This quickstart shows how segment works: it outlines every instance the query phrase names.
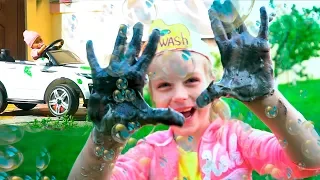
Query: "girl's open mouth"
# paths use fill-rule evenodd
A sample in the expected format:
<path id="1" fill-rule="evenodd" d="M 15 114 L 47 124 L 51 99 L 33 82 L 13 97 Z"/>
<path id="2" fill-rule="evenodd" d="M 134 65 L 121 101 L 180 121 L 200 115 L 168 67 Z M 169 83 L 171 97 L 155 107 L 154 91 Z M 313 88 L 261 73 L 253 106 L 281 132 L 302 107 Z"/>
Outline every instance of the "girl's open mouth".
<path id="1" fill-rule="evenodd" d="M 184 115 L 185 119 L 188 119 L 192 117 L 196 109 L 193 107 L 191 109 L 186 111 L 180 112 L 180 113 Z"/>

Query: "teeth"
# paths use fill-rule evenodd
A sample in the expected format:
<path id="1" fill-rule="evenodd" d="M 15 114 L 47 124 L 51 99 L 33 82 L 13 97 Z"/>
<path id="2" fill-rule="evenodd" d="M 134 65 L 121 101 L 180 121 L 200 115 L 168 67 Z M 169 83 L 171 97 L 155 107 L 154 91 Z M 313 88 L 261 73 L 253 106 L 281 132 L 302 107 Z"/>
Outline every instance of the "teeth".
<path id="1" fill-rule="evenodd" d="M 193 108 L 189 108 L 191 109 L 188 109 L 180 111 L 181 112 L 187 112 L 191 110 Z"/>

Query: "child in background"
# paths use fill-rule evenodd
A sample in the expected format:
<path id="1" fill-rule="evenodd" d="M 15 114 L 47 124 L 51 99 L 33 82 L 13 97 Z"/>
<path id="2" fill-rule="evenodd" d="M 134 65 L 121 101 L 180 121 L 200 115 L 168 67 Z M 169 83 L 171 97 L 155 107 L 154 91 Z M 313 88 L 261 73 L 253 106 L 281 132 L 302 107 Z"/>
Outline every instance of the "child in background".
<path id="1" fill-rule="evenodd" d="M 47 46 L 44 43 L 42 37 L 39 35 L 40 34 L 34 31 L 31 31 L 25 30 L 23 34 L 24 38 L 24 40 L 28 46 L 32 49 L 31 51 L 31 55 L 34 60 L 37 60 L 39 57 L 43 52 Z"/>

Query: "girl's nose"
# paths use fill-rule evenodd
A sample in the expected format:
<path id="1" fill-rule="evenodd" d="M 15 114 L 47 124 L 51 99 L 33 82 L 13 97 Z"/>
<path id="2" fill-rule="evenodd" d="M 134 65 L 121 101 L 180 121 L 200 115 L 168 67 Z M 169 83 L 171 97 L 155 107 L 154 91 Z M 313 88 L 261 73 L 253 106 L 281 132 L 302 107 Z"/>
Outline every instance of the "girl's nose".
<path id="1" fill-rule="evenodd" d="M 174 95 L 172 99 L 172 101 L 177 102 L 182 102 L 188 99 L 189 94 L 186 88 L 182 87 L 176 87 Z"/>

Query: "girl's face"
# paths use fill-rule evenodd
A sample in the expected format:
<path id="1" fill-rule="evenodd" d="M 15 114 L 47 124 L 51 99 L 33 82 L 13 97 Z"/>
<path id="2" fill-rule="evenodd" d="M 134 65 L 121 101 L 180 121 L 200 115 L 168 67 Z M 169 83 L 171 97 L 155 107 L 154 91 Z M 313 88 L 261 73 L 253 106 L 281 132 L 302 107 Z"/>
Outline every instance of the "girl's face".
<path id="1" fill-rule="evenodd" d="M 196 107 L 196 99 L 209 84 L 213 80 L 207 75 L 206 66 L 209 66 L 209 60 L 199 54 L 191 52 L 191 56 L 187 60 L 186 54 L 181 51 L 171 51 L 155 58 L 149 68 L 150 90 L 151 90 L 152 98 L 157 108 L 167 108 L 169 107 L 181 113 L 185 116 L 185 122 L 182 128 L 175 126 L 172 127 L 175 132 L 180 135 L 191 135 L 197 132 L 201 132 L 207 128 L 210 122 L 209 120 L 210 112 L 210 104 L 204 108 L 198 109 Z"/>
<path id="2" fill-rule="evenodd" d="M 43 43 L 43 41 L 41 37 L 40 36 L 38 37 L 37 38 L 34 42 L 32 46 L 32 49 L 40 49 L 42 47 Z"/>

